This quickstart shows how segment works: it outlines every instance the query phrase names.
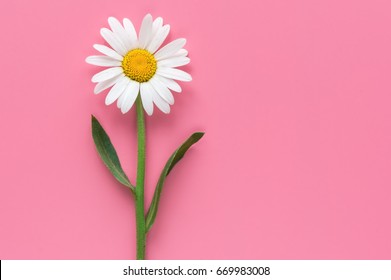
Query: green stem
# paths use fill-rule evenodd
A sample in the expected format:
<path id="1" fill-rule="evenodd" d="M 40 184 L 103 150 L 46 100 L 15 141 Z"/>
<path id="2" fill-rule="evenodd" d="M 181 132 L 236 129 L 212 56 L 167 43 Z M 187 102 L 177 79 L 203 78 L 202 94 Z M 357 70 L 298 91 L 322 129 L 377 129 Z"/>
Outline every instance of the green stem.
<path id="1" fill-rule="evenodd" d="M 146 230 L 145 222 L 144 203 L 144 188 L 145 166 L 145 127 L 144 112 L 140 96 L 139 95 L 136 102 L 137 112 L 137 127 L 138 149 L 138 154 L 137 175 L 135 193 L 136 226 L 137 244 L 136 255 L 138 260 L 142 260 L 145 259 L 145 252 Z"/>

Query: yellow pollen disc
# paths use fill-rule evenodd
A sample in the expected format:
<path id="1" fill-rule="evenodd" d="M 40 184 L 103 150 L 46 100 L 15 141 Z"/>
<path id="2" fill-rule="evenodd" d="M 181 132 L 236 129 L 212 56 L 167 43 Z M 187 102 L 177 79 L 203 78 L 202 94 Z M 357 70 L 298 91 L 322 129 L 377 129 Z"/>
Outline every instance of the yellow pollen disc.
<path id="1" fill-rule="evenodd" d="M 151 79 L 154 75 L 157 69 L 157 63 L 154 57 L 151 53 L 146 50 L 142 49 L 133 49 L 126 54 L 122 62 L 122 67 L 125 75 L 134 80 L 141 83 L 146 82 Z"/>

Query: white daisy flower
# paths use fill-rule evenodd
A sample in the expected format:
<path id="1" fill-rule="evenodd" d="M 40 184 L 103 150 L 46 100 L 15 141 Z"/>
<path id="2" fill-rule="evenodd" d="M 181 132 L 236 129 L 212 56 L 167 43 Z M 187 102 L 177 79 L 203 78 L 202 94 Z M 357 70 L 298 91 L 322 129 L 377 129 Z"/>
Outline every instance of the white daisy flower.
<path id="1" fill-rule="evenodd" d="M 175 80 L 182 81 L 191 81 L 191 77 L 188 73 L 175 68 L 187 64 L 191 61 L 187 56 L 188 52 L 183 48 L 186 42 L 183 38 L 174 40 L 160 49 L 169 32 L 170 25 L 163 25 L 163 20 L 160 16 L 153 21 L 151 14 L 147 14 L 142 21 L 138 37 L 131 21 L 125 17 L 122 25 L 115 17 L 111 17 L 107 20 L 111 29 L 102 28 L 100 33 L 110 47 L 103 45 L 95 44 L 94 48 L 104 55 L 87 56 L 86 62 L 97 66 L 110 67 L 92 76 L 92 82 L 97 83 L 93 92 L 97 94 L 111 87 L 104 104 L 109 105 L 117 101 L 117 106 L 123 114 L 129 111 L 140 93 L 143 106 L 148 115 L 152 115 L 154 104 L 164 113 L 170 113 L 170 105 L 174 105 L 174 98 L 170 90 L 181 93 L 181 88 Z"/>

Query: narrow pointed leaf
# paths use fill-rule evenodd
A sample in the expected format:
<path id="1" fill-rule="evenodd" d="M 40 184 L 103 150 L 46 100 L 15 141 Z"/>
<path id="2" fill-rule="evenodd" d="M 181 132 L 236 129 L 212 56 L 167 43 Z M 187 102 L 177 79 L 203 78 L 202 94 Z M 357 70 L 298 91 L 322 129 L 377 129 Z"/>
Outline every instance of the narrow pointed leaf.
<path id="1" fill-rule="evenodd" d="M 134 186 L 130 182 L 127 176 L 123 170 L 121 166 L 120 162 L 115 149 L 111 142 L 109 137 L 97 119 L 92 115 L 92 134 L 95 145 L 98 152 L 100 156 L 104 163 L 113 175 L 119 182 L 125 186 L 130 188 L 134 194 Z"/>
<path id="2" fill-rule="evenodd" d="M 150 207 L 147 214 L 146 221 L 146 228 L 148 232 L 152 226 L 155 220 L 157 213 L 161 194 L 164 183 L 166 178 L 171 171 L 174 166 L 182 159 L 184 155 L 191 146 L 197 142 L 203 137 L 204 133 L 202 132 L 196 132 L 189 137 L 171 156 L 168 160 L 159 178 L 154 194 Z"/>

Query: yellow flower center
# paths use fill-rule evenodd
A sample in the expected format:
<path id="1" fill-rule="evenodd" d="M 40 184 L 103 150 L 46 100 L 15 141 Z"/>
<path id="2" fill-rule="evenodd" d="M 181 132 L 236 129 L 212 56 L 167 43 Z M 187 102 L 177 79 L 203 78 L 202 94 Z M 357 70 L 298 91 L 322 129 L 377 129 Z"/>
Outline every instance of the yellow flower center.
<path id="1" fill-rule="evenodd" d="M 151 79 L 154 75 L 157 69 L 157 63 L 154 57 L 151 53 L 146 50 L 142 49 L 133 49 L 126 54 L 122 62 L 122 67 L 125 75 L 134 80 L 141 83 L 146 82 Z"/>

